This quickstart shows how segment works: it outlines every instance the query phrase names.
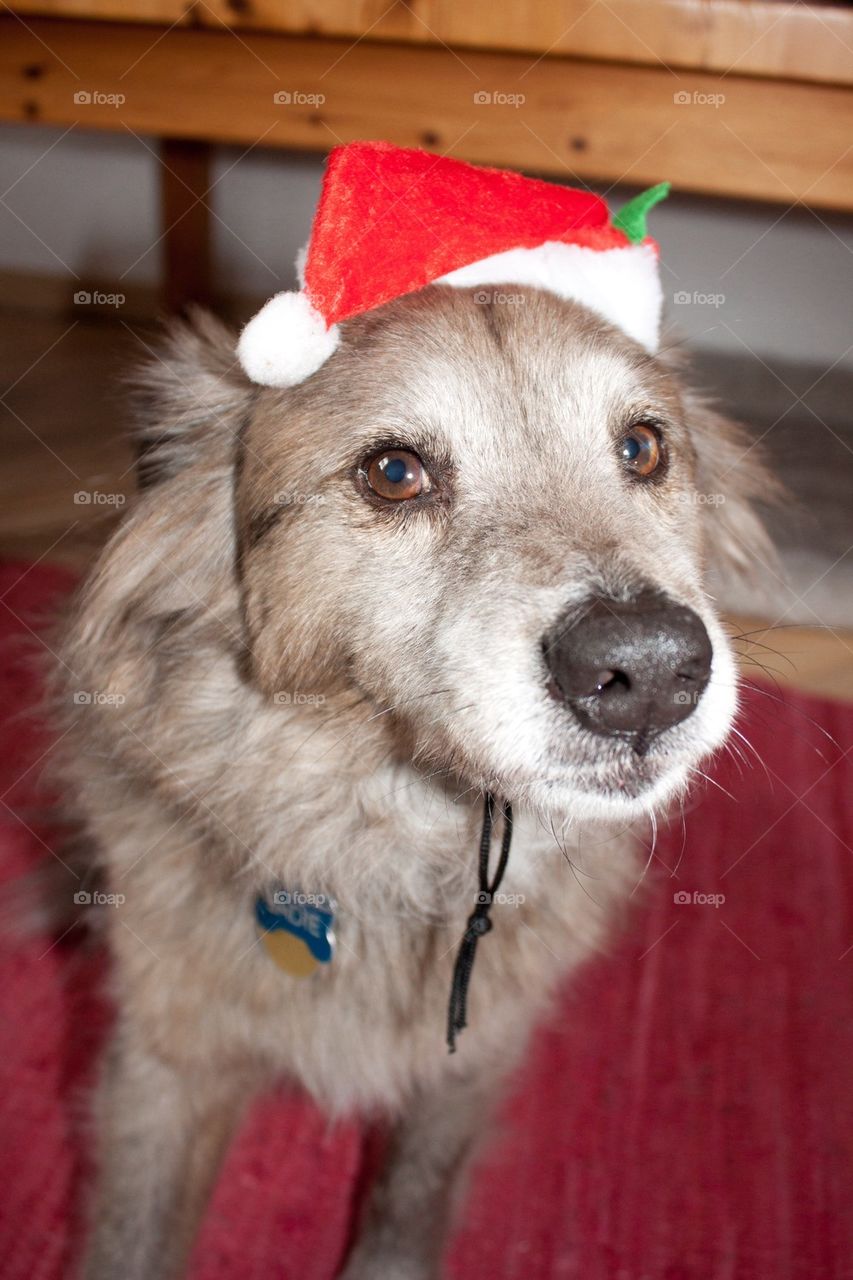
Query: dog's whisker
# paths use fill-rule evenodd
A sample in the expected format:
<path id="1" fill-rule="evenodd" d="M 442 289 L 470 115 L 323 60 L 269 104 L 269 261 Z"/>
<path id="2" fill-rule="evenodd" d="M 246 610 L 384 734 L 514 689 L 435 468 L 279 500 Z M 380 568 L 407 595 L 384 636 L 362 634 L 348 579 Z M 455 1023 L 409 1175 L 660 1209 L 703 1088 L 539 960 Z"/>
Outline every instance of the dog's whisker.
<path id="1" fill-rule="evenodd" d="M 745 632 L 729 633 L 732 639 L 744 639 L 757 634 L 763 634 L 781 630 L 800 629 L 814 630 L 811 624 L 797 623 L 777 623 L 758 627 L 751 631 Z"/>
<path id="2" fill-rule="evenodd" d="M 753 667 L 762 672 L 777 690 L 781 692 L 780 680 L 783 674 L 768 665 L 753 655 L 748 657 L 742 656 L 738 658 L 738 664 L 741 668 L 748 667 Z"/>
<path id="3" fill-rule="evenodd" d="M 686 850 L 687 834 L 687 828 L 683 793 L 678 797 L 679 803 L 679 809 L 682 833 L 682 839 L 678 857 L 672 872 L 671 878 L 678 878 L 678 873 Z"/>
<path id="4" fill-rule="evenodd" d="M 309 741 L 319 733 L 363 703 L 369 701 L 366 695 L 362 695 L 353 703 L 336 711 L 331 715 L 326 715 L 317 726 L 312 729 L 300 743 L 296 750 L 285 762 L 285 767 L 295 761 Z"/>
<path id="5" fill-rule="evenodd" d="M 648 815 L 652 830 L 652 837 L 648 857 L 639 877 L 632 890 L 629 897 L 633 897 L 639 888 L 645 878 L 651 864 L 655 856 L 658 833 L 657 817 L 653 811 Z"/>
<path id="6" fill-rule="evenodd" d="M 738 728 L 736 724 L 732 724 L 730 732 L 734 736 L 744 743 L 744 744 L 764 770 L 766 776 L 771 785 L 773 781 L 769 770 L 763 758 L 745 734 Z"/>
<path id="7" fill-rule="evenodd" d="M 737 798 L 718 782 L 696 766 L 692 766 L 690 771 L 693 775 L 701 778 L 707 783 L 715 787 L 720 791 L 728 798 L 737 804 Z"/>
<path id="8" fill-rule="evenodd" d="M 404 699 L 390 706 L 384 708 L 368 718 L 364 723 L 368 723 L 373 720 L 392 712 L 409 703 L 441 695 L 453 691 L 447 688 L 427 692 L 419 695 L 415 695 L 410 698 Z"/>
<path id="9" fill-rule="evenodd" d="M 563 843 L 557 835 L 556 831 L 553 824 L 553 819 L 549 819 L 549 825 L 552 837 L 563 858 L 567 864 L 578 886 L 587 898 L 592 902 L 601 910 L 601 905 L 590 893 L 579 878 L 578 870 Z"/>
<path id="10" fill-rule="evenodd" d="M 577 874 L 593 880 L 599 880 L 602 876 L 586 871 L 579 863 L 575 863 L 569 854 L 565 842 L 565 837 L 561 838 L 557 836 L 554 826 L 553 817 L 549 817 L 547 830 L 548 829 L 558 848 L 561 854 Z M 540 820 L 540 825 L 544 827 L 544 823 Z M 580 852 L 580 846 L 578 843 L 578 852 Z"/>
<path id="11" fill-rule="evenodd" d="M 792 670 L 796 670 L 796 664 L 792 661 L 793 657 L 801 655 L 786 653 L 765 643 L 749 638 L 746 634 L 729 635 L 730 641 L 734 644 L 743 643 L 748 647 L 745 655 L 736 649 L 739 660 L 743 661 L 746 657 L 753 656 L 755 650 L 759 649 L 775 656 L 788 663 Z"/>
<path id="12" fill-rule="evenodd" d="M 759 660 L 755 651 L 760 648 L 762 653 L 772 654 L 773 658 L 779 658 L 780 662 L 787 662 L 791 672 L 797 672 L 797 663 L 794 662 L 794 658 L 803 657 L 799 654 L 784 653 L 768 644 L 756 645 L 756 641 L 750 640 L 748 649 L 743 653 L 738 648 L 734 650 L 740 664 L 751 662 L 758 664 Z M 771 672 L 776 668 L 769 667 Z"/>
<path id="13" fill-rule="evenodd" d="M 410 702 L 418 701 L 440 696 L 449 690 L 442 689 L 430 691 L 401 700 L 368 716 L 363 720 L 354 725 L 344 734 L 337 739 L 316 758 L 314 763 L 321 761 L 326 755 L 344 742 L 356 732 L 378 718 L 396 710 Z M 366 694 L 363 700 L 371 701 Z"/>
<path id="14" fill-rule="evenodd" d="M 739 777 L 743 777 L 743 771 L 745 763 L 745 758 L 743 752 L 734 744 L 727 740 L 722 747 L 722 753 L 730 758 L 737 769 Z"/>
<path id="15" fill-rule="evenodd" d="M 744 678 L 742 684 L 754 693 L 778 703 L 783 707 L 797 715 L 825 737 L 838 751 L 842 751 L 842 747 L 837 740 L 826 728 L 805 712 L 802 708 L 791 701 L 764 688 Z M 825 760 L 827 758 L 811 743 L 814 750 Z M 809 742 L 803 734 L 804 741 Z"/>

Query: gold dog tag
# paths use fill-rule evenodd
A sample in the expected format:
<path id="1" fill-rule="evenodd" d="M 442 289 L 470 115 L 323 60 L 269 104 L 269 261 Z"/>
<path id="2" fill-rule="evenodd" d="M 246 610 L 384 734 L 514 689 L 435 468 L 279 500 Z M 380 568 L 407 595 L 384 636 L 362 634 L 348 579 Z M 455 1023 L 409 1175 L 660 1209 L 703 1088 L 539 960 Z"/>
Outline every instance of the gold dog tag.
<path id="1" fill-rule="evenodd" d="M 255 902 L 255 917 L 261 940 L 268 955 L 281 970 L 294 977 L 306 977 L 315 972 L 318 967 L 329 964 L 333 958 L 335 939 L 334 934 L 335 904 L 323 895 L 310 895 L 278 889 L 272 895 L 272 904 L 261 895 Z"/>
<path id="2" fill-rule="evenodd" d="M 312 954 L 307 945 L 299 938 L 291 934 L 278 930 L 276 931 L 265 931 L 261 933 L 262 942 L 268 954 L 278 967 L 291 976 L 300 977 L 307 977 L 318 968 L 320 963 Z"/>

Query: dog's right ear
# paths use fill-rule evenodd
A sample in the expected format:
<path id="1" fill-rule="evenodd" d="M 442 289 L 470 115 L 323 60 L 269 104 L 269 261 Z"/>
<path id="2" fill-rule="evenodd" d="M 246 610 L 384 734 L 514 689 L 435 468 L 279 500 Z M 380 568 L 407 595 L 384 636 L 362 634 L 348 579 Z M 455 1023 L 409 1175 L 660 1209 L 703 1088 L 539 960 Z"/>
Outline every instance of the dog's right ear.
<path id="1" fill-rule="evenodd" d="M 129 382 L 138 485 L 143 490 L 169 479 L 198 457 L 198 450 L 236 439 L 258 390 L 245 376 L 237 359 L 235 338 L 231 331 L 207 312 L 192 311 L 187 320 L 171 323 L 158 347 L 150 349 L 150 358 L 132 375 Z"/>

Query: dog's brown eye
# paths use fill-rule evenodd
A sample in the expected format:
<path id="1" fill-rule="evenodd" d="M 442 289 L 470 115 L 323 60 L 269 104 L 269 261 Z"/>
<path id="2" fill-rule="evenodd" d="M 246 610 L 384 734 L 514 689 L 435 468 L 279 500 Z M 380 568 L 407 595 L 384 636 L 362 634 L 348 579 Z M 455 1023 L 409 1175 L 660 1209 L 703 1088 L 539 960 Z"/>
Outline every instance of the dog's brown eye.
<path id="1" fill-rule="evenodd" d="M 414 453 L 403 450 L 386 450 L 376 455 L 367 465 L 365 474 L 369 487 L 381 498 L 391 501 L 409 500 L 429 491 L 430 479 L 420 459 Z"/>
<path id="2" fill-rule="evenodd" d="M 623 463 L 632 471 L 642 477 L 651 476 L 658 468 L 662 459 L 662 452 L 659 437 L 654 429 L 646 425 L 638 424 L 622 437 L 619 448 L 619 455 Z"/>

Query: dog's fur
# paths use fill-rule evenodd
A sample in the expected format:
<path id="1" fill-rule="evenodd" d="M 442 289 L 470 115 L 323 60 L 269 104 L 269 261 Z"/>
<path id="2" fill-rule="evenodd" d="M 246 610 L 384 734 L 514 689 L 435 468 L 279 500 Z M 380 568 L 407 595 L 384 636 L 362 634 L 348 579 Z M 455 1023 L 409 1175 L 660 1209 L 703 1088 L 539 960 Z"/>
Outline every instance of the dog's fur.
<path id="1" fill-rule="evenodd" d="M 391 1117 L 396 1127 L 387 1162 L 345 1273 L 347 1280 L 420 1280 L 435 1273 L 455 1174 L 558 981 L 602 943 L 642 870 L 629 826 L 673 798 L 727 733 L 735 703 L 735 666 L 705 584 L 709 561 L 736 563 L 763 536 L 749 504 L 764 480 L 734 429 L 683 388 L 677 373 L 577 305 L 519 288 L 515 305 L 483 304 L 472 291 L 432 288 L 347 324 L 341 349 L 309 382 L 288 391 L 259 390 L 238 372 L 232 336 L 208 318 L 176 330 L 138 387 L 141 492 L 79 596 L 62 654 L 64 701 L 69 713 L 64 772 L 121 906 L 107 912 L 118 1021 L 96 1102 L 100 1169 L 85 1276 L 146 1280 L 180 1274 L 222 1152 L 248 1099 L 270 1080 L 297 1081 L 333 1115 L 355 1111 Z M 590 735 L 547 693 L 540 638 L 592 593 L 620 599 L 652 586 L 699 612 L 715 646 L 711 684 L 694 713 L 637 756 L 626 744 Z M 516 807 L 515 837 L 504 890 L 524 903 L 494 907 L 494 932 L 480 948 L 470 994 L 469 1025 L 452 1057 L 443 1040 L 454 953 L 474 901 L 482 793 L 488 788 Z M 285 976 L 257 942 L 252 901 L 277 883 L 337 899 L 337 957 L 307 980 Z M 375 445 L 408 444 L 426 459 L 440 486 L 435 501 L 378 510 L 359 487 L 358 466 Z M 663 423 L 669 466 L 661 484 L 632 484 L 615 458 L 619 435 L 642 415 Z M 120 694 L 125 702 L 74 702 L 76 690 Z"/>

